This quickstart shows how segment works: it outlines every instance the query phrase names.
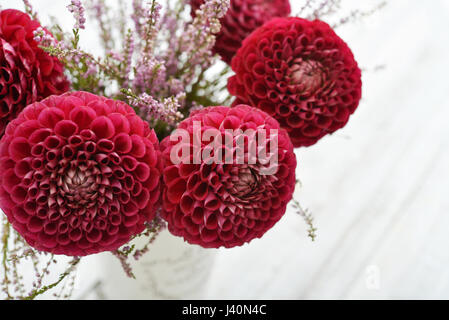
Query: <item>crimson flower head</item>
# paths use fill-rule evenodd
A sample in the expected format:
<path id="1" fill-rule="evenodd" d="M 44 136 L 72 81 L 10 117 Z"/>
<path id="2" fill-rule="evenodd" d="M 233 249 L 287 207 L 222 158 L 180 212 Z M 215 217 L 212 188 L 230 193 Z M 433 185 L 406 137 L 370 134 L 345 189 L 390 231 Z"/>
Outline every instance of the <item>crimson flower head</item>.
<path id="1" fill-rule="evenodd" d="M 214 50 L 222 57 L 222 60 L 229 64 L 239 48 L 240 48 L 244 39 L 258 27 L 275 17 L 285 17 L 289 15 L 291 11 L 289 0 L 231 0 L 229 9 L 224 17 L 220 21 L 222 26 L 220 32 L 217 36 Z M 206 1 L 202 0 L 191 0 L 192 14 L 194 16 L 196 10 Z"/>
<path id="2" fill-rule="evenodd" d="M 50 97 L 26 107 L 19 116 L 8 125 L 0 145 L 0 206 L 15 229 L 33 247 L 41 251 L 72 256 L 82 256 L 116 249 L 144 230 L 146 222 L 154 218 L 156 206 L 160 197 L 160 180 L 162 165 L 157 137 L 147 124 L 137 116 L 132 108 L 125 103 L 107 99 L 83 91 Z"/>
<path id="3" fill-rule="evenodd" d="M 169 231 L 175 235 L 183 237 L 188 243 L 201 245 L 206 248 L 231 247 L 240 246 L 262 236 L 282 218 L 294 191 L 296 162 L 292 144 L 285 130 L 281 129 L 278 122 L 263 111 L 244 105 L 240 105 L 233 108 L 223 107 L 211 107 L 193 113 L 190 117 L 179 124 L 178 129 L 161 143 L 164 164 L 163 179 L 163 206 L 162 215 L 167 221 Z"/>
<path id="4" fill-rule="evenodd" d="M 27 14 L 17 10 L 7 9 L 0 12 L 0 126 L 0 137 L 3 135 L 6 125 L 20 113 L 27 105 L 54 94 L 60 94 L 69 90 L 69 83 L 64 75 L 63 65 L 54 57 L 50 56 L 38 47 L 38 43 L 34 39 L 34 31 L 40 27 L 39 23 L 31 19 Z"/>
<path id="5" fill-rule="evenodd" d="M 318 20 L 312 21 L 293 17 L 274 19 L 256 30 L 245 40 L 232 62 L 232 68 L 236 74 L 228 80 L 229 93 L 237 97 L 235 104 L 245 103 L 263 110 L 279 121 L 282 127 L 287 130 L 295 147 L 308 146 L 313 145 L 324 136 L 344 127 L 358 106 L 361 96 L 361 72 L 350 49 L 342 39 L 338 37 L 328 24 Z"/>

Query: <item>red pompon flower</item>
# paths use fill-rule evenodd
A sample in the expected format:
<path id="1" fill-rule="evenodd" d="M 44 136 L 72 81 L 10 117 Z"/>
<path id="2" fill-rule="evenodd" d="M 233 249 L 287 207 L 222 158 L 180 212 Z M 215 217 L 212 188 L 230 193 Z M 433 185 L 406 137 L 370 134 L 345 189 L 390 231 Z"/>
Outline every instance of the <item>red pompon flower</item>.
<path id="1" fill-rule="evenodd" d="M 38 43 L 34 39 L 34 31 L 40 27 L 39 23 L 33 20 L 26 14 L 20 11 L 11 9 L 0 11 L 0 138 L 3 133 L 8 123 L 15 118 L 28 105 L 54 94 L 60 94 L 69 90 L 69 83 L 64 75 L 63 65 L 54 57 L 50 56 L 38 47 Z"/>
<path id="2" fill-rule="evenodd" d="M 214 51 L 219 54 L 226 63 L 230 64 L 233 57 L 241 46 L 244 39 L 257 28 L 265 23 L 275 17 L 286 17 L 290 15 L 291 9 L 289 0 L 230 0 L 230 7 L 225 16 L 220 21 L 222 26 L 220 32 L 217 36 Z M 195 16 L 195 12 L 204 2 L 204 0 L 191 0 L 192 12 L 192 16 Z"/>
<path id="3" fill-rule="evenodd" d="M 234 104 L 245 103 L 263 110 L 279 121 L 282 127 L 287 130 L 295 147 L 308 146 L 313 145 L 324 136 L 344 127 L 358 106 L 361 96 L 361 72 L 350 49 L 343 40 L 338 37 L 328 24 L 318 20 L 310 21 L 299 18 L 277 18 L 254 31 L 244 42 L 232 62 L 232 68 L 236 74 L 228 80 L 228 91 L 237 98 Z"/>
<path id="4" fill-rule="evenodd" d="M 293 146 L 285 130 L 281 129 L 278 122 L 261 110 L 244 105 L 240 105 L 233 108 L 223 107 L 211 107 L 195 112 L 187 119 L 181 122 L 174 136 L 168 137 L 161 143 L 162 156 L 164 160 L 163 182 L 163 206 L 162 215 L 168 223 L 168 229 L 172 234 L 183 237 L 188 243 L 201 245 L 206 248 L 231 247 L 239 246 L 263 235 L 285 214 L 287 204 L 291 200 L 295 185 L 296 158 L 293 152 Z M 211 145 L 211 140 L 215 142 L 218 136 L 218 144 Z M 260 150 L 265 150 L 265 156 L 261 155 Z M 183 149 L 188 154 L 178 153 Z M 181 142 L 175 137 L 182 136 Z M 277 145 L 270 143 L 277 140 Z"/>
<path id="5" fill-rule="evenodd" d="M 134 110 L 125 103 L 108 99 L 84 92 L 77 92 L 51 97 L 26 107 L 19 116 L 8 125 L 0 145 L 0 206 L 17 232 L 22 235 L 31 246 L 41 251 L 72 256 L 82 256 L 116 249 L 144 230 L 146 222 L 154 218 L 160 196 L 160 181 L 162 166 L 158 140 L 153 130 L 135 114 Z"/>

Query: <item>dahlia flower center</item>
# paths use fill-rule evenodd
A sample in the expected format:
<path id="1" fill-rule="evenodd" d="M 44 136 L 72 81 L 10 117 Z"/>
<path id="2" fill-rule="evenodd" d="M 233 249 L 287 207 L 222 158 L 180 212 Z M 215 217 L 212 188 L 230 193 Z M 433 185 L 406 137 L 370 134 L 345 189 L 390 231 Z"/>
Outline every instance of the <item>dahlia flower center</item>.
<path id="1" fill-rule="evenodd" d="M 250 195 L 253 191 L 257 189 L 259 182 L 259 177 L 257 173 L 252 169 L 248 167 L 244 167 L 239 170 L 238 176 L 235 176 L 235 181 L 233 187 L 231 191 L 234 195 L 240 198 Z"/>
<path id="2" fill-rule="evenodd" d="M 94 177 L 90 171 L 83 171 L 77 168 L 70 168 L 62 179 L 62 183 L 61 187 L 66 198 L 71 201 L 73 206 L 77 207 L 84 206 L 96 198 L 97 192 L 97 185 L 95 181 Z"/>
<path id="3" fill-rule="evenodd" d="M 296 58 L 293 62 L 292 66 L 290 67 L 289 72 L 290 84 L 295 85 L 301 85 L 304 87 L 304 91 L 313 92 L 317 90 L 322 87 L 326 79 L 326 73 L 321 63 L 317 61 L 313 60 L 305 60 L 301 58 Z"/>

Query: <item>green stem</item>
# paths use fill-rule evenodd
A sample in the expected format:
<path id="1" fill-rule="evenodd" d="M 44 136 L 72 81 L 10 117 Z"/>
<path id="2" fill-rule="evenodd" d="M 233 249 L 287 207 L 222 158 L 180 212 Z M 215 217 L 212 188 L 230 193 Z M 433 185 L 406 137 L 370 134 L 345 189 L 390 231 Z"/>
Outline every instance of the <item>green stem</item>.
<path id="1" fill-rule="evenodd" d="M 75 258 L 71 263 L 71 265 L 64 273 L 60 275 L 59 280 L 47 286 L 42 287 L 41 289 L 37 289 L 32 292 L 29 296 L 21 298 L 24 300 L 33 300 L 38 296 L 45 293 L 46 292 L 57 286 L 69 275 L 70 275 L 80 261 L 80 258 Z"/>
<path id="2" fill-rule="evenodd" d="M 5 292 L 7 296 L 7 299 L 12 299 L 12 297 L 9 292 L 9 281 L 8 274 L 9 270 L 8 265 L 8 244 L 10 233 L 10 226 L 9 222 L 5 221 L 3 228 L 3 234 L 2 241 L 3 245 L 2 250 L 2 264 L 4 272 L 4 278 L 3 276 L 4 286 Z"/>

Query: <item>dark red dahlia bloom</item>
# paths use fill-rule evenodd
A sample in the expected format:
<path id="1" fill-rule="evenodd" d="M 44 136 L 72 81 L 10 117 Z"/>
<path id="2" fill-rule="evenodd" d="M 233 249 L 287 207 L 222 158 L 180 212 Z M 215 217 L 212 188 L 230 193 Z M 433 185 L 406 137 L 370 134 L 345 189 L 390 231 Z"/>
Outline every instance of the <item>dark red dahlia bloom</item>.
<path id="1" fill-rule="evenodd" d="M 17 232 L 22 235 L 31 246 L 42 251 L 73 256 L 82 256 L 115 249 L 129 241 L 131 237 L 143 231 L 145 222 L 154 218 L 156 206 L 160 197 L 160 181 L 162 165 L 157 137 L 147 124 L 137 116 L 132 108 L 123 102 L 115 101 L 84 92 L 76 92 L 51 97 L 26 107 L 20 115 L 8 125 L 0 145 L 0 206 Z"/>
<path id="2" fill-rule="evenodd" d="M 288 17 L 291 11 L 289 0 L 231 0 L 229 9 L 225 17 L 220 20 L 222 27 L 220 32 L 217 36 L 214 51 L 219 54 L 226 63 L 230 64 L 233 57 L 241 46 L 244 39 L 257 28 L 265 23 L 275 17 Z M 192 16 L 194 16 L 195 12 L 204 2 L 204 0 L 191 0 L 192 10 Z"/>
<path id="3" fill-rule="evenodd" d="M 9 9 L 0 11 L 0 137 L 3 135 L 6 125 L 20 113 L 27 105 L 54 94 L 60 94 L 69 90 L 69 83 L 63 73 L 63 65 L 54 57 L 50 56 L 38 47 L 38 43 L 34 39 L 34 31 L 41 26 L 37 21 L 32 20 L 28 15 L 18 10 Z"/>
<path id="4" fill-rule="evenodd" d="M 228 88 L 231 94 L 237 97 L 235 104 L 245 103 L 260 108 L 278 120 L 283 128 L 287 130 L 295 147 L 314 145 L 321 138 L 345 126 L 350 116 L 356 109 L 361 98 L 361 72 L 350 49 L 326 23 L 317 20 L 310 21 L 299 18 L 277 18 L 259 28 L 246 39 L 232 62 L 232 67 L 236 74 L 228 80 Z"/>
<path id="5" fill-rule="evenodd" d="M 244 105 L 240 105 L 233 108 L 223 107 L 210 107 L 194 113 L 180 124 L 175 134 L 183 137 L 180 141 L 169 136 L 161 143 L 161 147 L 165 166 L 163 174 L 163 208 L 162 215 L 168 223 L 168 229 L 175 235 L 180 236 L 190 243 L 197 244 L 207 248 L 230 247 L 239 246 L 261 236 L 275 224 L 283 215 L 294 191 L 296 162 L 292 144 L 285 130 L 281 129 L 278 122 L 261 110 Z M 217 137 L 220 143 L 211 145 Z M 272 141 L 277 141 L 277 146 Z"/>

